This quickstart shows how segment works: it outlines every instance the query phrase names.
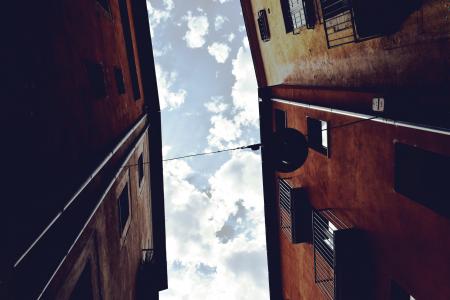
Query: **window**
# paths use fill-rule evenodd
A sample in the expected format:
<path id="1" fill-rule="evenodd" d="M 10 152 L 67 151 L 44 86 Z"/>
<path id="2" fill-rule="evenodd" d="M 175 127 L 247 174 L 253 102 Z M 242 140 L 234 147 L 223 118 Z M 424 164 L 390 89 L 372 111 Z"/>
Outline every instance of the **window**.
<path id="1" fill-rule="evenodd" d="M 142 183 L 142 181 L 144 177 L 144 166 L 143 157 L 143 153 L 141 153 L 138 160 L 138 181 L 139 187 Z"/>
<path id="2" fill-rule="evenodd" d="M 330 48 L 348 43 L 354 42 L 356 39 L 354 27 L 354 22 L 351 4 L 349 0 L 321 0 L 322 13 L 324 21 L 324 25 L 328 48 Z"/>
<path id="3" fill-rule="evenodd" d="M 293 243 L 297 243 L 310 242 L 312 229 L 311 226 L 311 215 L 312 209 L 306 197 L 306 191 L 302 188 L 292 188 L 290 184 L 284 179 L 279 179 L 279 198 L 280 222 L 281 232 Z"/>
<path id="4" fill-rule="evenodd" d="M 275 130 L 278 131 L 282 129 L 287 127 L 287 123 L 286 112 L 282 110 L 278 109 L 275 109 Z"/>
<path id="5" fill-rule="evenodd" d="M 392 33 L 402 21 L 411 11 L 415 10 L 413 2 L 396 5 L 387 0 L 370 1 L 356 0 L 320 0 L 328 48 L 330 48 L 356 41 L 361 41 L 387 33 Z"/>
<path id="6" fill-rule="evenodd" d="M 258 24 L 261 37 L 261 39 L 265 42 L 269 41 L 270 39 L 270 33 L 268 21 L 267 16 L 265 9 L 258 11 Z"/>
<path id="7" fill-rule="evenodd" d="M 90 62 L 86 62 L 87 78 L 89 79 L 91 91 L 92 95 L 97 99 L 106 97 L 106 86 L 105 82 L 103 66 L 101 64 L 97 63 Z"/>
<path id="8" fill-rule="evenodd" d="M 395 281 L 391 281 L 391 285 L 390 300 L 415 300 L 415 298 L 401 288 Z"/>
<path id="9" fill-rule="evenodd" d="M 125 88 L 122 71 L 120 68 L 116 67 L 114 69 L 114 74 L 116 82 L 117 88 L 118 93 L 120 94 L 124 94 L 125 92 Z"/>
<path id="10" fill-rule="evenodd" d="M 450 190 L 448 187 L 448 173 L 450 169 L 450 156 L 445 156 L 408 145 L 400 143 L 395 143 L 395 183 L 394 187 L 395 191 L 417 202 L 450 219 L 450 205 L 448 205 L 448 199 L 450 199 Z"/>
<path id="11" fill-rule="evenodd" d="M 335 299 L 336 294 L 335 289 L 335 279 L 336 275 L 335 264 L 335 246 L 334 233 L 337 229 L 337 226 L 331 223 L 329 219 L 332 219 L 334 215 L 327 211 L 314 211 L 313 216 L 313 236 L 314 258 L 315 283 L 319 286 L 323 293 L 330 299 Z"/>
<path id="12" fill-rule="evenodd" d="M 301 28 L 305 27 L 310 28 L 314 28 L 315 22 L 315 17 L 314 4 L 313 0 L 281 0 L 280 2 L 283 14 L 284 21 L 285 25 L 286 33 L 292 32 L 295 34 L 299 33 Z"/>
<path id="13" fill-rule="evenodd" d="M 313 234 L 314 274 L 315 282 L 326 297 L 328 299 L 346 300 L 349 299 L 366 299 L 370 290 L 370 277 L 366 274 L 371 271 L 366 268 L 367 263 L 366 252 L 359 231 L 347 225 L 332 211 L 328 209 L 326 210 L 314 210 L 312 219 Z"/>
<path id="14" fill-rule="evenodd" d="M 129 192 L 129 188 L 128 183 L 126 183 L 120 195 L 118 200 L 119 208 L 119 226 L 121 235 L 123 236 L 126 232 L 127 227 L 129 219 L 130 213 Z"/>
<path id="15" fill-rule="evenodd" d="M 129 67 L 129 71 L 131 79 L 133 94 L 134 99 L 137 100 L 140 98 L 140 91 L 135 60 L 134 50 L 132 40 L 130 25 L 130 18 L 129 20 L 127 1 L 125 0 L 119 0 L 119 6 L 124 37 L 128 63 Z"/>
<path id="16" fill-rule="evenodd" d="M 103 9 L 109 13 L 110 13 L 110 9 L 109 0 L 97 0 L 97 1 L 103 8 Z"/>
<path id="17" fill-rule="evenodd" d="M 308 146 L 318 152 L 327 156 L 329 155 L 328 129 L 328 124 L 326 121 L 315 119 L 307 116 L 308 138 Z"/>

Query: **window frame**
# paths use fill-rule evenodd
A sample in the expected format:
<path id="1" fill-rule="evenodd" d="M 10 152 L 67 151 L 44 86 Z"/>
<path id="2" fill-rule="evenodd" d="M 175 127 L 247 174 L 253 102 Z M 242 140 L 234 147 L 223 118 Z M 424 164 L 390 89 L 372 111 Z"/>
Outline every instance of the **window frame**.
<path id="1" fill-rule="evenodd" d="M 274 121 L 275 131 L 278 131 L 287 127 L 287 112 L 284 110 L 277 108 L 275 108 L 274 111 Z"/>
<path id="2" fill-rule="evenodd" d="M 85 66 L 89 87 L 90 94 L 93 98 L 98 99 L 103 99 L 108 97 L 108 86 L 106 78 L 106 71 L 104 66 L 102 62 L 96 62 L 89 60 L 85 60 Z"/>
<path id="3" fill-rule="evenodd" d="M 284 21 L 286 33 L 298 34 L 305 28 L 309 29 L 313 29 L 315 25 L 316 20 L 315 11 L 315 5 L 314 0 L 280 0 L 280 4 Z M 300 26 L 296 26 L 294 23 L 294 16 L 296 13 L 300 13 Z M 293 7 L 297 8 L 293 14 L 292 10 Z M 296 1 L 296 3 L 293 2 Z"/>
<path id="4" fill-rule="evenodd" d="M 145 164 L 147 163 L 148 159 L 145 154 L 145 148 L 146 150 L 145 144 L 145 140 L 144 140 L 140 143 L 141 144 L 137 146 L 135 154 L 136 173 L 135 173 L 137 185 L 138 196 L 140 197 L 144 188 L 144 184 L 146 176 Z M 142 158 L 142 178 L 140 178 L 140 173 L 139 169 L 140 165 L 139 160 L 141 156 Z"/>
<path id="5" fill-rule="evenodd" d="M 115 192 L 115 198 L 117 205 L 117 220 L 120 242 L 120 244 L 122 247 L 126 239 L 129 228 L 131 224 L 132 214 L 132 198 L 129 173 L 128 168 L 123 174 L 119 182 L 116 187 Z M 128 207 L 128 216 L 124 224 L 122 224 L 121 211 L 121 198 L 125 189 L 127 189 Z"/>
<path id="6" fill-rule="evenodd" d="M 259 10 L 257 14 L 257 22 L 261 40 L 264 42 L 266 42 L 270 41 L 271 37 L 267 13 L 265 8 L 260 10 Z"/>
<path id="7" fill-rule="evenodd" d="M 307 116 L 306 120 L 307 122 L 308 147 L 325 156 L 330 158 L 330 144 L 329 125 L 329 121 L 328 121 Z M 316 126 L 318 121 L 320 126 Z M 320 137 L 315 135 L 320 134 Z M 324 130 L 324 123 L 326 127 Z"/>
<path id="8" fill-rule="evenodd" d="M 114 76 L 115 78 L 117 91 L 119 95 L 122 95 L 126 93 L 125 83 L 122 70 L 119 66 L 115 66 L 114 69 Z"/>
<path id="9" fill-rule="evenodd" d="M 131 21 L 134 20 L 132 15 L 130 19 L 130 13 L 127 0 L 119 0 L 119 7 L 122 29 L 124 41 L 124 45 L 126 53 L 128 65 L 128 70 L 134 101 L 138 101 L 142 98 L 140 77 L 138 73 L 138 58 L 135 54 L 135 46 L 133 42 L 134 35 L 135 33 L 131 30 L 132 26 Z"/>

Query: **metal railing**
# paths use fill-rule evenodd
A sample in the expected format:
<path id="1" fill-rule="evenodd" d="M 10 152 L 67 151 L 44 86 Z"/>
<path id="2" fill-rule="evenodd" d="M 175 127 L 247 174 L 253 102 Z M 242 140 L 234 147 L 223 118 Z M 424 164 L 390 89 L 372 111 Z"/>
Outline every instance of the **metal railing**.
<path id="1" fill-rule="evenodd" d="M 270 31 L 268 21 L 267 14 L 265 9 L 263 9 L 258 12 L 258 24 L 261 37 L 261 39 L 265 42 L 269 41 L 270 39 Z"/>
<path id="2" fill-rule="evenodd" d="M 328 48 L 330 48 L 349 43 L 356 41 L 356 33 L 353 13 L 350 1 L 346 0 L 322 0 L 321 3 L 324 27 Z"/>
<path id="3" fill-rule="evenodd" d="M 280 226 L 281 230 L 286 237 L 292 242 L 292 221 L 291 196 L 291 192 L 292 188 L 287 181 L 280 178 L 279 181 L 279 198 L 280 220 Z"/>
<path id="4" fill-rule="evenodd" d="M 326 296 L 329 299 L 336 299 L 336 276 L 335 235 L 335 231 L 351 228 L 343 222 L 330 210 L 320 210 L 318 211 L 313 211 L 313 238 L 314 260 L 314 266 L 315 282 Z"/>
<path id="5" fill-rule="evenodd" d="M 142 262 L 143 264 L 147 264 L 152 263 L 154 255 L 154 249 L 152 248 L 148 248 L 150 249 L 142 249 Z"/>
<path id="6" fill-rule="evenodd" d="M 290 13 L 292 21 L 293 29 L 293 33 L 295 34 L 299 33 L 299 29 L 302 27 L 306 26 L 306 21 L 304 5 L 302 0 L 289 0 L 289 5 Z"/>

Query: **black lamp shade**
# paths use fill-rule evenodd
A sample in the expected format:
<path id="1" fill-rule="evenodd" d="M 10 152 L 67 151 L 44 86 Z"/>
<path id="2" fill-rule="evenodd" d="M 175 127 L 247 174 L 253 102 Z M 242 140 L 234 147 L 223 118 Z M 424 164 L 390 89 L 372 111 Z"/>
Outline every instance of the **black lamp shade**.
<path id="1" fill-rule="evenodd" d="M 300 132 L 295 129 L 291 128 L 283 128 L 274 133 L 272 143 L 275 168 L 280 172 L 286 173 L 295 171 L 303 165 L 307 158 L 308 154 L 308 146 L 307 141 L 304 135 Z"/>

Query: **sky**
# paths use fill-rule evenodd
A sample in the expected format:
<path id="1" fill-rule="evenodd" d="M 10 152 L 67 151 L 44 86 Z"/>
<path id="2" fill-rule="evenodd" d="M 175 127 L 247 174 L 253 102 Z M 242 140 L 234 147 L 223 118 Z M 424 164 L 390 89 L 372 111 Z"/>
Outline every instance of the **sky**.
<path id="1" fill-rule="evenodd" d="M 162 117 L 163 155 L 165 159 L 185 155 L 218 150 L 259 143 L 259 124 L 257 86 L 239 0 L 147 0 Z M 261 161 L 259 151 L 241 150 L 168 162 L 164 162 L 164 178 L 169 289 L 160 293 L 162 300 L 215 299 L 269 299 L 262 187 Z"/>

